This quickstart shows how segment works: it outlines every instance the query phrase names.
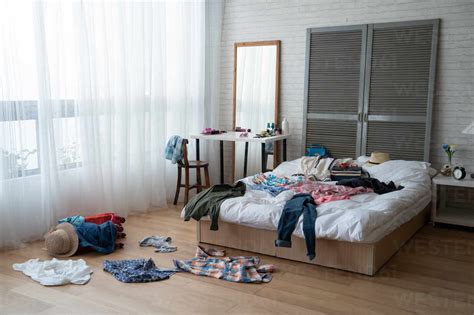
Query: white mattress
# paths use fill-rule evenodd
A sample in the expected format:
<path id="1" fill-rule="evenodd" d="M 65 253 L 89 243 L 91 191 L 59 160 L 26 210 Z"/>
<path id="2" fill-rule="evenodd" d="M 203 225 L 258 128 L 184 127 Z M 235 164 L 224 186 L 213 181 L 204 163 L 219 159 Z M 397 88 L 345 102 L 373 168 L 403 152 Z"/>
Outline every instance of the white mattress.
<path id="1" fill-rule="evenodd" d="M 379 240 L 421 212 L 429 204 L 431 197 L 431 176 L 433 171 L 426 162 L 406 161 L 390 161 L 367 169 L 371 176 L 384 182 L 393 181 L 398 185 L 403 185 L 404 189 L 382 195 L 371 193 L 353 196 L 350 200 L 343 200 L 330 202 L 317 206 L 317 217 L 315 227 L 317 238 L 324 238 L 345 241 L 371 243 Z M 264 191 L 254 190 L 248 188 L 244 196 L 225 200 L 221 206 L 219 220 L 260 229 L 276 230 L 284 205 L 293 195 L 293 191 L 285 191 L 274 197 Z M 273 172 L 279 175 L 290 175 L 295 173 L 300 159 L 283 163 Z M 294 234 L 299 237 L 303 237 L 302 224 L 301 216 Z M 247 177 L 243 182 L 248 182 L 251 177 Z"/>

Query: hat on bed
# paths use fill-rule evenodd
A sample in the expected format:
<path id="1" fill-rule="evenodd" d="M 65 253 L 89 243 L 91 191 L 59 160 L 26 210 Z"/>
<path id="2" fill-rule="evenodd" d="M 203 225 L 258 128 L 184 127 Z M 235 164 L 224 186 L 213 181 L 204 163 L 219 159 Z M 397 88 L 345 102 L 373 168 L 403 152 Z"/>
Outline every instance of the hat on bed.
<path id="1" fill-rule="evenodd" d="M 72 256 L 77 250 L 79 246 L 79 240 L 75 228 L 72 224 L 68 223 L 61 223 L 51 230 L 48 233 L 45 238 L 45 245 L 47 250 L 50 255 L 58 257 L 65 257 Z"/>
<path id="2" fill-rule="evenodd" d="M 369 161 L 364 165 L 367 166 L 371 166 L 378 165 L 390 160 L 390 157 L 388 153 L 378 152 L 372 152 Z"/>

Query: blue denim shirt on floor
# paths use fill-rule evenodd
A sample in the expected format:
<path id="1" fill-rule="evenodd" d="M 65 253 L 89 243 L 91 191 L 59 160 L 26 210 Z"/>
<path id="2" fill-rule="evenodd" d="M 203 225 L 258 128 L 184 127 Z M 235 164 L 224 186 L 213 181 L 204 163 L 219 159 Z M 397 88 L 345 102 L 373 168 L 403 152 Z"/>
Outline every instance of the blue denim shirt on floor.
<path id="1" fill-rule="evenodd" d="M 112 221 L 107 221 L 102 224 L 98 225 L 93 223 L 84 223 L 75 227 L 80 243 L 80 247 L 87 247 L 92 248 L 96 251 L 105 254 L 111 253 L 115 250 L 116 228 Z"/>
<path id="2" fill-rule="evenodd" d="M 315 223 L 317 215 L 315 202 L 311 195 L 307 194 L 296 194 L 288 201 L 286 203 L 279 221 L 277 232 L 278 232 L 278 238 L 275 242 L 275 246 L 280 247 L 291 247 L 291 236 L 296 227 L 300 215 L 303 214 L 303 229 L 307 250 L 307 255 L 310 260 L 315 259 Z"/>
<path id="3" fill-rule="evenodd" d="M 176 272 L 175 271 L 167 270 L 162 270 L 156 266 L 152 259 L 132 259 L 130 260 L 105 260 L 103 263 L 103 269 L 108 272 L 109 272 L 118 280 L 125 283 L 138 283 L 158 281 L 167 279 Z"/>

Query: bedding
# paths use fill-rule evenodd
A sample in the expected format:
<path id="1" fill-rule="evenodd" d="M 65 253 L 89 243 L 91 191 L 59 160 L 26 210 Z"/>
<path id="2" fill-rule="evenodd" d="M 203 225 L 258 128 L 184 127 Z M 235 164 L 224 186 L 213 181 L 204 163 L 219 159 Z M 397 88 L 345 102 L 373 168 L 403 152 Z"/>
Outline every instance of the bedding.
<path id="1" fill-rule="evenodd" d="M 431 177 L 433 173 L 429 163 L 415 161 L 393 160 L 379 165 L 368 167 L 363 166 L 364 170 L 368 172 L 372 178 L 376 178 L 383 182 L 393 181 L 397 186 L 402 185 L 404 189 L 381 195 L 372 192 L 356 195 L 347 200 L 339 200 L 321 204 L 317 206 L 317 218 L 315 226 L 316 237 L 343 241 L 369 243 L 376 242 L 410 220 L 419 213 L 429 204 L 431 197 Z M 275 197 L 266 191 L 256 190 L 249 188 L 253 184 L 251 176 L 241 180 L 248 186 L 244 196 L 226 200 L 222 203 L 219 217 L 222 221 L 260 229 L 276 230 L 285 204 L 296 193 L 290 189 L 280 193 Z M 281 163 L 272 173 L 278 176 L 290 176 L 296 173 L 301 163 L 301 159 Z M 294 235 L 303 238 L 302 217 L 300 217 Z M 357 161 L 362 164 L 369 158 L 361 157 Z M 326 185 L 334 185 L 336 182 L 321 182 Z"/>

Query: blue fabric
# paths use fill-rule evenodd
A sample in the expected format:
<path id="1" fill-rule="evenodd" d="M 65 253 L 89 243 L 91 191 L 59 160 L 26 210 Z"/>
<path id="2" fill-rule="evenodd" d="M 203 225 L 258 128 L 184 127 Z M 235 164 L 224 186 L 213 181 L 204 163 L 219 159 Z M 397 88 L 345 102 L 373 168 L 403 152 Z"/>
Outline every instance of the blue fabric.
<path id="1" fill-rule="evenodd" d="M 275 246 L 280 247 L 291 247 L 291 236 L 296 227 L 300 215 L 303 214 L 303 229 L 307 250 L 307 255 L 311 261 L 315 256 L 315 223 L 317 215 L 315 202 L 311 195 L 307 194 L 296 194 L 289 200 L 286 203 L 279 221 L 277 232 L 278 238 L 275 242 Z"/>
<path id="2" fill-rule="evenodd" d="M 115 248 L 116 233 L 116 228 L 112 221 L 108 221 L 99 225 L 92 223 L 88 223 L 86 222 L 76 227 L 76 231 L 79 239 L 79 247 L 88 247 L 92 248 L 96 251 L 101 253 L 106 254 L 113 252 Z"/>
<path id="3" fill-rule="evenodd" d="M 85 222 L 85 218 L 83 216 L 77 215 L 75 216 L 74 216 L 66 218 L 59 220 L 58 219 L 58 224 L 63 223 L 69 223 L 75 226 L 76 227 L 81 225 Z"/>
<path id="4" fill-rule="evenodd" d="M 274 186 L 269 186 L 262 184 L 248 184 L 249 187 L 254 190 L 260 190 L 268 192 L 270 194 L 275 197 L 276 196 L 282 192 L 289 189 L 288 187 Z"/>
<path id="5" fill-rule="evenodd" d="M 144 247 L 148 246 L 152 246 L 155 247 L 155 252 L 160 252 L 167 253 L 174 252 L 178 249 L 176 248 L 178 247 L 170 245 L 171 241 L 172 241 L 171 237 L 161 236 L 149 236 L 142 239 L 144 240 L 139 241 L 139 246 Z"/>
<path id="6" fill-rule="evenodd" d="M 167 160 L 171 160 L 172 164 L 176 164 L 177 162 L 181 161 L 183 157 L 182 144 L 182 140 L 183 140 L 180 136 L 174 135 L 169 139 L 165 148 L 165 157 Z"/>
<path id="7" fill-rule="evenodd" d="M 328 152 L 326 148 L 323 146 L 319 144 L 313 144 L 308 148 L 307 147 L 306 152 L 305 156 L 317 156 L 326 157 L 328 156 Z"/>
<path id="8" fill-rule="evenodd" d="M 103 269 L 113 275 L 118 280 L 125 283 L 138 283 L 158 281 L 167 279 L 176 272 L 172 269 L 162 270 L 157 267 L 152 259 L 144 260 L 146 259 L 132 259 L 130 260 L 105 260 L 103 263 Z"/>

